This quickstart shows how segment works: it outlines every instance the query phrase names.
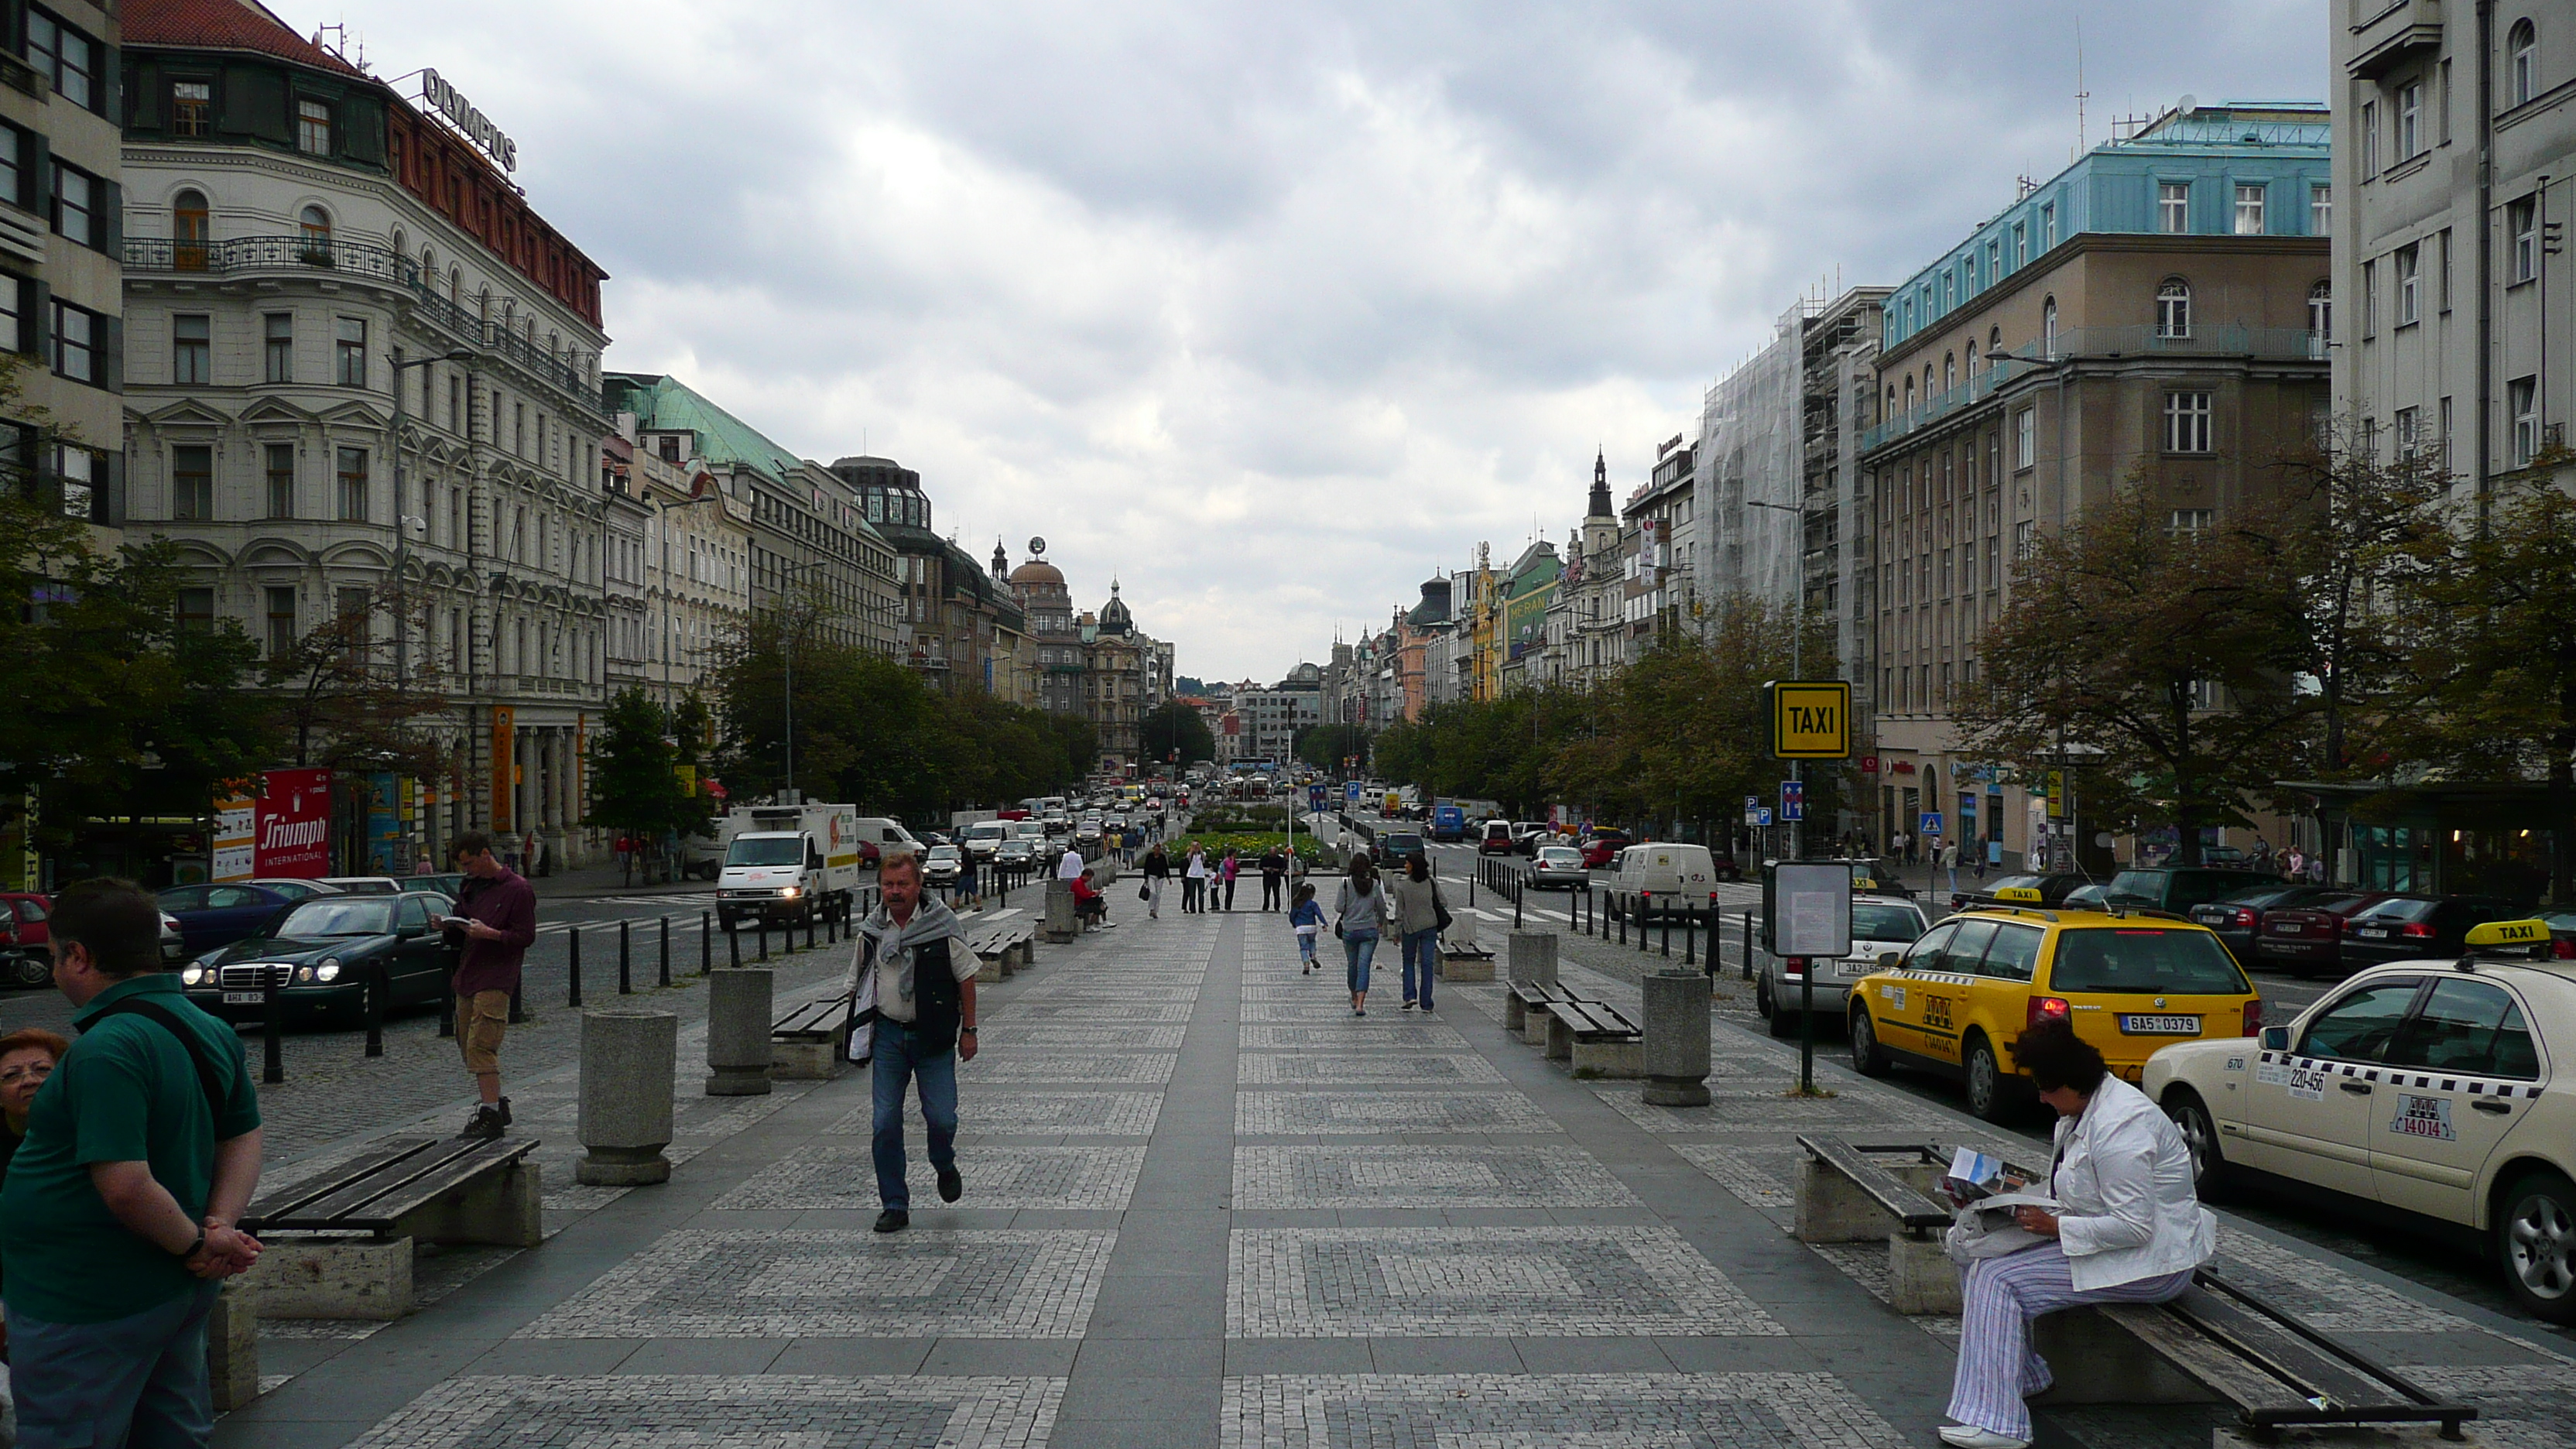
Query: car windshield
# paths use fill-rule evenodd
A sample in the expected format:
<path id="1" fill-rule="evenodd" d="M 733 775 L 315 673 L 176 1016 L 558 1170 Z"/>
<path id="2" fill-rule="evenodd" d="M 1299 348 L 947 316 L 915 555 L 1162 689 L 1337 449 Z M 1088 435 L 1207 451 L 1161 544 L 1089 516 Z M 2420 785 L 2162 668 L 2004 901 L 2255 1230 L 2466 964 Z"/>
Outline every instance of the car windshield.
<path id="1" fill-rule="evenodd" d="M 954 862 L 961 857 L 956 847 L 943 845 L 931 848 L 927 858 L 932 861 L 945 861 Z"/>
<path id="2" fill-rule="evenodd" d="M 2226 948 L 2214 934 L 2197 930 L 2126 927 L 2071 930 L 2060 935 L 2050 975 L 2050 989 L 2060 992 L 2153 993 L 2190 995 L 2241 994 L 2250 989 Z"/>
<path id="3" fill-rule="evenodd" d="M 2397 897 L 2381 901 L 2356 914 L 2353 919 L 2360 921 L 2388 921 L 2413 922 L 2430 918 L 2439 902 L 2431 899 Z"/>
<path id="4" fill-rule="evenodd" d="M 1540 860 L 1544 863 L 1563 866 L 1580 864 L 1582 852 L 1570 847 L 1551 846 L 1542 848 L 1539 853 Z"/>
<path id="5" fill-rule="evenodd" d="M 1921 915 L 1911 907 L 1869 902 L 1855 902 L 1852 907 L 1852 938 L 1857 941 L 1913 941 L 1924 929 Z"/>
<path id="6" fill-rule="evenodd" d="M 395 901 L 391 898 L 379 897 L 366 899 L 316 898 L 295 905 L 277 922 L 272 934 L 277 937 L 308 938 L 382 934 L 391 932 Z"/>
<path id="7" fill-rule="evenodd" d="M 802 841 L 798 837 L 738 838 L 729 847 L 725 863 L 729 866 L 750 866 L 759 867 L 797 865 L 802 860 Z"/>
<path id="8" fill-rule="evenodd" d="M 1423 846 L 1422 838 L 1418 834 L 1402 833 L 1392 833 L 1383 837 L 1385 850 L 1391 853 L 1420 851 Z"/>

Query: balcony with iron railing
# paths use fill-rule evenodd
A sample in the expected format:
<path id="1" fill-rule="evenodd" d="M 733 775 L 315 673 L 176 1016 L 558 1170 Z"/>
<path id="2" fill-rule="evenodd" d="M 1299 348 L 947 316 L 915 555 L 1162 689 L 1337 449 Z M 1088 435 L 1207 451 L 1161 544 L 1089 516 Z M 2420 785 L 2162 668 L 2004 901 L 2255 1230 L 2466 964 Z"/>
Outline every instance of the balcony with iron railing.
<path id="1" fill-rule="evenodd" d="M 443 296 L 425 282 L 417 262 L 382 246 L 321 236 L 279 235 L 203 241 L 128 237 L 123 248 L 128 273 L 237 277 L 263 273 L 330 274 L 388 283 L 410 291 L 418 311 L 433 324 L 474 348 L 499 354 L 523 370 L 578 398 L 595 396 L 581 368 Z"/>
<path id="2" fill-rule="evenodd" d="M 2006 385 L 2033 372 L 2075 360 L 2114 360 L 2155 357 L 2313 361 L 2322 364 L 2327 358 L 2327 340 L 2320 334 L 2306 329 L 2258 327 L 2228 324 L 2197 329 L 2187 335 L 2167 335 L 2147 326 L 2117 326 L 2069 329 L 2059 332 L 2050 344 L 2033 343 L 2017 354 L 2002 354 L 1963 384 L 1932 395 L 1908 411 L 1862 432 L 1860 443 L 1863 455 L 1986 400 Z"/>

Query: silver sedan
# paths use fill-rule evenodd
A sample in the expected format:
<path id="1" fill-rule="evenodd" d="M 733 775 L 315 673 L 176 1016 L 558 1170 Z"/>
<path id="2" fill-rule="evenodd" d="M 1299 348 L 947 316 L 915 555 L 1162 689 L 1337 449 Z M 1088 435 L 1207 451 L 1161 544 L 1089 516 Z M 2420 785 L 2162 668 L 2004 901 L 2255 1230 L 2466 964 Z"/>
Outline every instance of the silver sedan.
<path id="1" fill-rule="evenodd" d="M 1590 873 L 1583 863 L 1582 851 L 1570 846 L 1542 846 L 1536 850 L 1528 875 L 1528 883 L 1535 888 L 1561 888 L 1571 890 L 1588 885 Z"/>
<path id="2" fill-rule="evenodd" d="M 1876 959 L 1881 952 L 1902 951 L 1928 929 L 1928 923 L 1916 903 L 1895 897 L 1855 896 L 1852 905 L 1852 952 L 1837 960 L 1814 962 L 1813 1005 L 1824 1024 L 1840 1019 L 1852 983 L 1876 969 Z M 1757 1009 L 1774 1037 L 1794 1037 L 1799 1031 L 1800 1003 L 1806 999 L 1807 988 L 1799 975 L 1788 972 L 1785 959 L 1772 955 L 1756 944 Z"/>

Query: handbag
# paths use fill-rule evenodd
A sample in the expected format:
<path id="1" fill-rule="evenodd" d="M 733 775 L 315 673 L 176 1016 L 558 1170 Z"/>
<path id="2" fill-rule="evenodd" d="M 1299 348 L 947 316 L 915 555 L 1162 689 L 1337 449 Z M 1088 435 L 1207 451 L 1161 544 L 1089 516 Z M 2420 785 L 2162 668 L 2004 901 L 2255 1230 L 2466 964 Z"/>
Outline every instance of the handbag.
<path id="1" fill-rule="evenodd" d="M 1436 928 L 1438 932 L 1445 934 L 1451 925 L 1453 918 L 1443 900 L 1435 881 L 1433 887 Z"/>
<path id="2" fill-rule="evenodd" d="M 1945 1256 L 1962 1269 L 1976 1261 L 2006 1256 L 2049 1242 L 2048 1238 L 2019 1226 L 2013 1210 L 2020 1205 L 2037 1205 L 2056 1210 L 2050 1199 L 2028 1194 L 2008 1194 L 1974 1202 L 1960 1208 L 1944 1239 Z"/>
<path id="3" fill-rule="evenodd" d="M 1150 884 L 1140 885 L 1139 900 L 1151 902 L 1152 896 L 1152 888 Z"/>

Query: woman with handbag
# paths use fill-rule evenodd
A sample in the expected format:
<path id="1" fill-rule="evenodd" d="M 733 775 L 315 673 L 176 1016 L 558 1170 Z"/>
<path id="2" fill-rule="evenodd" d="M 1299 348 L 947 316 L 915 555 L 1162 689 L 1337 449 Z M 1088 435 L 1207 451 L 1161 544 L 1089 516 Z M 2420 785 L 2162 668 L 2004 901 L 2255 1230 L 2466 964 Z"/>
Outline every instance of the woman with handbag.
<path id="1" fill-rule="evenodd" d="M 1348 978 L 1354 1017 L 1364 1017 L 1371 959 L 1389 918 L 1387 895 L 1368 853 L 1364 851 L 1352 855 L 1337 899 L 1335 933 L 1345 946 Z"/>
<path id="2" fill-rule="evenodd" d="M 2028 1346 L 2030 1322 L 2042 1314 L 2083 1303 L 2168 1301 L 2188 1289 L 2195 1270 L 2215 1253 L 2216 1219 L 2197 1202 L 2190 1154 L 2174 1123 L 2144 1093 L 2108 1073 L 2102 1055 L 2061 1018 L 2030 1027 L 2012 1045 L 2013 1058 L 2059 1115 L 2048 1191 L 2057 1209 L 2024 1205 L 2014 1211 L 2017 1226 L 2042 1240 L 2022 1250 L 1973 1260 L 1964 1274 L 1962 1332 L 1949 1416 L 1959 1422 L 1939 1429 L 1940 1439 L 1958 1449 L 2025 1449 L 2033 1433 L 2026 1398 L 2054 1382 L 2048 1366 Z"/>
<path id="3" fill-rule="evenodd" d="M 1433 1009 L 1433 982 L 1444 908 L 1423 854 L 1408 857 L 1404 874 L 1390 887 L 1391 905 L 1400 942 L 1402 965 L 1403 1011 L 1430 1014 Z"/>
<path id="4" fill-rule="evenodd" d="M 1161 845 L 1157 843 L 1149 851 L 1141 867 L 1144 880 L 1139 896 L 1149 905 L 1149 918 L 1159 919 L 1159 898 L 1170 876 L 1170 865 Z"/>

